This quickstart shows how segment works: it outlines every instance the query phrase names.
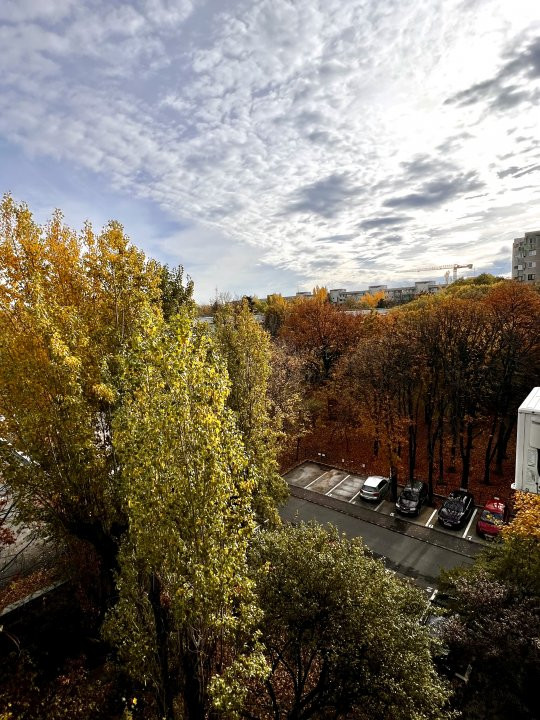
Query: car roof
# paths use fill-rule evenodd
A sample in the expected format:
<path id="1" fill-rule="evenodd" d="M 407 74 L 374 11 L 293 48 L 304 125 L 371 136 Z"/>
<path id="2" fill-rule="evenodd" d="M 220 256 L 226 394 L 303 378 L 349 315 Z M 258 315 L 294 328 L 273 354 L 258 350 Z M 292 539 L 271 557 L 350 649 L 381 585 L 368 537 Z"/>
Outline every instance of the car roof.
<path id="1" fill-rule="evenodd" d="M 424 486 L 427 484 L 419 480 L 415 480 L 411 483 L 407 483 L 407 484 L 404 489 L 408 489 L 419 490 Z"/>
<path id="2" fill-rule="evenodd" d="M 449 494 L 448 499 L 464 499 L 468 497 L 472 497 L 471 493 L 467 491 L 460 489 L 456 489 L 458 490 L 452 490 Z"/>
<path id="3" fill-rule="evenodd" d="M 485 505 L 484 509 L 491 511 L 503 513 L 507 505 L 499 498 L 496 497 L 489 500 Z"/>
<path id="4" fill-rule="evenodd" d="M 387 478 L 386 478 L 382 476 L 378 476 L 374 475 L 376 476 L 369 476 L 366 480 L 364 484 L 364 486 L 373 487 L 377 487 L 380 483 L 382 481 L 387 481 Z"/>

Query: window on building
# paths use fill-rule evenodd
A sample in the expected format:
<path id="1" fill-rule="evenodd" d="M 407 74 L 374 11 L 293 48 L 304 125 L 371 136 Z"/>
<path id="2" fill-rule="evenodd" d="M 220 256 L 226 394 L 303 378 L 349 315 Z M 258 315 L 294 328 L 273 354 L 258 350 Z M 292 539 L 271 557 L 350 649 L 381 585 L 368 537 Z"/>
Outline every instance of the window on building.
<path id="1" fill-rule="evenodd" d="M 534 250 L 530 250 L 529 255 L 534 256 L 535 256 L 537 251 L 535 250 L 537 249 L 532 249 Z"/>
<path id="2" fill-rule="evenodd" d="M 535 280 L 536 278 L 536 276 L 533 272 L 532 274 L 528 274 L 527 279 L 530 280 Z"/>

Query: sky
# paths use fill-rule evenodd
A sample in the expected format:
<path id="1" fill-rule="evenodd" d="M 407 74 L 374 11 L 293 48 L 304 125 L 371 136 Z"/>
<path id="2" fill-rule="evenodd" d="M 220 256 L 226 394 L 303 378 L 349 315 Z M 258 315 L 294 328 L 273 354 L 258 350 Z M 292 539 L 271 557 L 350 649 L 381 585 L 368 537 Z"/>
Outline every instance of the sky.
<path id="1" fill-rule="evenodd" d="M 38 222 L 46 222 L 55 207 L 63 210 L 67 224 L 80 229 L 87 218 L 99 229 L 111 218 L 121 221 L 133 242 L 151 256 L 170 265 L 182 264 L 195 283 L 195 298 L 204 303 L 218 294 L 292 294 L 319 286 L 353 290 L 380 283 L 397 286 L 424 279 L 443 280 L 444 270 L 421 270 L 445 264 L 474 264 L 462 274 L 510 274 L 511 240 L 540 227 L 540 5 L 536 0 L 117 0 L 0 0 L 0 190 L 28 203 Z"/>

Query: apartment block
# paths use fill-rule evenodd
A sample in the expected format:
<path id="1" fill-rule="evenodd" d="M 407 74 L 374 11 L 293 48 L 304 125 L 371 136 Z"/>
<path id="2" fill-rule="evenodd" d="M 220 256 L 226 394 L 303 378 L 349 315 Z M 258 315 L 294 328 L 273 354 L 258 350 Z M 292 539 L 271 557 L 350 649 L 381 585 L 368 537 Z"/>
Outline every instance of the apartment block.
<path id="1" fill-rule="evenodd" d="M 540 275 L 537 268 L 537 262 L 540 262 L 540 231 L 526 232 L 523 238 L 518 238 L 513 241 L 512 266 L 512 279 L 521 282 L 534 285 L 540 280 Z"/>
<path id="2" fill-rule="evenodd" d="M 385 285 L 375 285 L 369 286 L 367 290 L 348 291 L 342 288 L 332 289 L 328 292 L 330 302 L 338 304 L 344 303 L 348 300 L 358 301 L 367 294 L 373 295 L 377 293 L 384 292 L 384 298 L 389 301 L 394 302 L 398 304 L 407 302 L 422 294 L 427 293 L 435 294 L 447 286 L 438 284 L 431 280 L 425 281 L 417 281 L 414 285 L 405 287 L 389 288 Z"/>

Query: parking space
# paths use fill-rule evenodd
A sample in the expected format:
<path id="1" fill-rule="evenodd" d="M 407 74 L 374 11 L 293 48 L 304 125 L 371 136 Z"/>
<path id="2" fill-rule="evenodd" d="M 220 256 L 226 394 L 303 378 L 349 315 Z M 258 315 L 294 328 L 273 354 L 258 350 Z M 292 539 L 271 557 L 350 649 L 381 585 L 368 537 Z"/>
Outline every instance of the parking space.
<path id="1" fill-rule="evenodd" d="M 287 473 L 284 477 L 289 483 L 305 488 L 306 488 L 327 472 L 329 468 L 312 462 L 307 462 Z"/>
<path id="2" fill-rule="evenodd" d="M 379 502 L 368 502 L 360 498 L 359 494 L 367 476 L 349 474 L 343 470 L 312 462 L 307 462 L 290 471 L 284 476 L 288 483 L 346 502 L 356 504 L 387 516 L 397 516 L 395 505 L 388 497 Z M 414 517 L 399 515 L 403 520 L 432 529 L 450 536 L 457 537 L 481 544 L 486 542 L 476 535 L 475 524 L 479 510 L 476 509 L 467 524 L 458 530 L 449 529 L 445 528 L 437 522 L 438 508 L 423 506 L 418 517 Z"/>
<path id="3" fill-rule="evenodd" d="M 284 477 L 290 484 L 317 492 L 348 502 L 355 501 L 367 476 L 362 476 L 350 474 L 345 471 L 313 462 L 307 462 L 287 473 Z"/>
<path id="4" fill-rule="evenodd" d="M 479 510 L 475 509 L 470 519 L 465 526 L 459 529 L 449 529 L 444 527 L 437 521 L 438 509 L 430 506 L 423 506 L 418 517 L 412 517 L 406 518 L 412 523 L 425 526 L 451 536 L 455 536 L 475 542 L 484 543 L 482 539 L 476 535 L 475 528 L 476 521 Z M 384 503 L 391 506 L 386 508 L 388 514 L 392 515 L 395 510 L 394 504 Z"/>
<path id="5" fill-rule="evenodd" d="M 365 478 L 354 475 L 346 475 L 342 482 L 334 487 L 328 494 L 329 496 L 346 501 L 351 501 L 359 492 L 363 484 Z"/>
<path id="6" fill-rule="evenodd" d="M 335 487 L 346 477 L 346 473 L 336 469 L 332 469 L 326 471 L 323 475 L 310 485 L 306 487 L 322 494 L 327 494 Z"/>

